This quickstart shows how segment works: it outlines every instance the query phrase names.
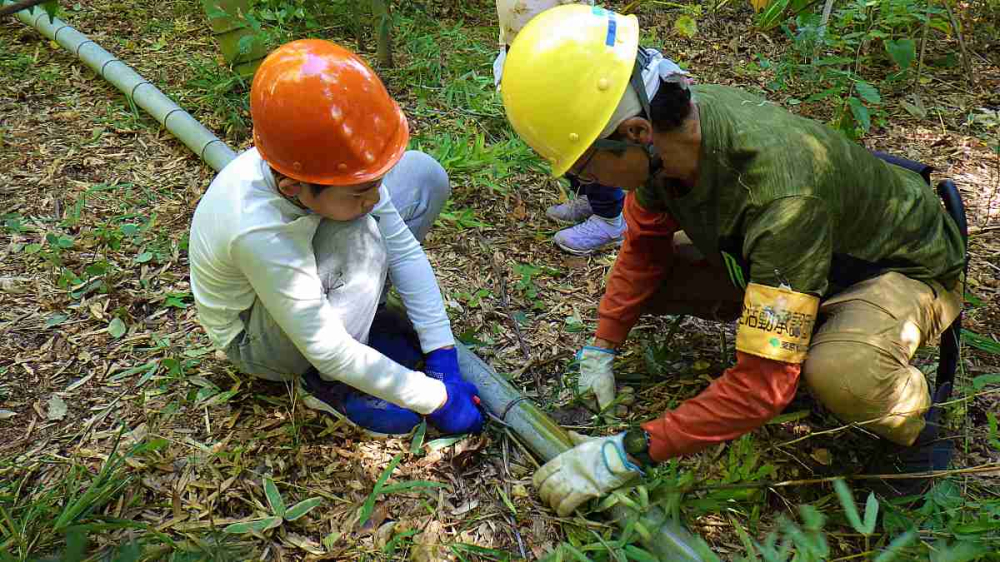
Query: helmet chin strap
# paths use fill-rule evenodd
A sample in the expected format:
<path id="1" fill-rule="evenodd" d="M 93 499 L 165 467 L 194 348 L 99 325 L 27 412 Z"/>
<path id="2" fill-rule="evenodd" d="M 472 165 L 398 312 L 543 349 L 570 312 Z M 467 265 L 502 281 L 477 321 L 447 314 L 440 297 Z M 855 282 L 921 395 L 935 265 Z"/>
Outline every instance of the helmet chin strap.
<path id="1" fill-rule="evenodd" d="M 597 139 L 593 145 L 596 149 L 623 152 L 629 148 L 634 147 L 642 149 L 648 158 L 649 168 L 646 185 L 650 185 L 653 179 L 663 168 L 662 160 L 652 142 L 644 144 L 627 141 L 604 139 Z M 645 49 L 639 48 L 630 79 L 630 85 L 635 91 L 642 107 L 645 118 L 652 124 L 650 102 L 642 78 L 642 72 L 651 57 L 645 53 Z"/>

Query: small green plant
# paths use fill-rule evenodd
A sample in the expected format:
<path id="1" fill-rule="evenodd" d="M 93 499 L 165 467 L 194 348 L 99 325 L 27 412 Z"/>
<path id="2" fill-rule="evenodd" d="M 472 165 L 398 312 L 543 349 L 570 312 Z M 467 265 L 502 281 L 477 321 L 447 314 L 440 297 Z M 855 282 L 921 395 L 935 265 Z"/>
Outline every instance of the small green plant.
<path id="1" fill-rule="evenodd" d="M 136 479 L 128 469 L 127 460 L 153 453 L 167 445 L 165 440 L 152 440 L 136 444 L 123 454 L 118 451 L 124 429 L 124 425 L 117 435 L 107 459 L 96 474 L 79 464 L 71 463 L 61 477 L 44 479 L 49 485 L 37 486 L 36 479 L 43 476 L 37 468 L 25 472 L 18 478 L 6 478 L 0 485 L 0 561 L 14 560 L 19 561 L 34 560 L 39 555 L 50 551 L 68 538 L 67 533 L 74 529 L 98 529 L 105 519 L 101 514 L 102 508 L 122 497 Z M 124 522 L 124 527 L 146 528 L 142 523 Z"/>
<path id="2" fill-rule="evenodd" d="M 781 90 L 791 84 L 803 83 L 815 92 L 804 100 L 788 100 L 793 104 L 822 102 L 837 109 L 832 121 L 835 126 L 854 139 L 867 134 L 873 125 L 884 121 L 887 115 L 883 107 L 881 89 L 902 89 L 911 75 L 916 57 L 916 35 L 924 26 L 948 34 L 951 27 L 943 8 L 916 0 L 855 0 L 837 8 L 827 22 L 822 21 L 821 14 L 810 9 L 816 3 L 805 0 L 776 0 L 758 15 L 758 26 L 766 30 L 780 26 L 793 47 L 779 63 L 773 63 L 760 56 L 747 71 L 753 72 L 755 68 L 774 71 L 774 76 L 768 87 L 773 90 Z M 861 69 L 867 69 L 888 67 L 881 84 L 877 86 L 861 75 Z M 915 115 L 927 112 L 906 101 L 903 107 Z"/>
<path id="3" fill-rule="evenodd" d="M 316 497 L 309 498 L 287 508 L 285 503 L 271 477 L 265 477 L 263 481 L 264 492 L 271 514 L 261 518 L 231 524 L 224 528 L 223 532 L 233 534 L 248 534 L 261 535 L 266 531 L 276 528 L 287 522 L 293 522 L 307 514 L 316 507 L 322 503 L 322 498 Z"/>
<path id="4" fill-rule="evenodd" d="M 397 453 L 379 477 L 370 493 L 359 509 L 357 526 L 362 526 L 367 522 L 373 513 L 376 501 L 382 495 L 413 490 L 422 490 L 428 492 L 432 489 L 447 487 L 443 483 L 428 481 L 409 481 L 392 484 L 386 484 L 392 473 L 404 457 L 404 453 Z M 419 443 L 417 443 L 416 436 L 411 444 L 411 451 L 420 450 L 422 446 L 422 436 Z M 433 449 L 433 442 L 425 444 L 428 448 Z M 449 440 L 454 438 L 443 438 Z"/>
<path id="5" fill-rule="evenodd" d="M 450 200 L 446 202 L 445 207 L 439 215 L 438 220 L 439 223 L 446 223 L 454 226 L 460 230 L 470 229 L 475 228 L 479 229 L 492 227 L 492 225 L 476 218 L 475 211 L 471 208 L 463 208 L 457 209 L 453 207 L 453 202 Z"/>
<path id="6" fill-rule="evenodd" d="M 473 293 L 462 291 L 456 294 L 457 298 L 471 308 L 477 308 L 482 306 L 482 300 L 493 295 L 488 289 L 482 288 Z"/>
<path id="7" fill-rule="evenodd" d="M 544 301 L 540 298 L 535 280 L 543 273 L 544 269 L 530 264 L 515 264 L 513 269 L 517 279 L 515 285 L 515 289 L 529 301 L 533 309 L 541 310 L 545 308 Z"/>

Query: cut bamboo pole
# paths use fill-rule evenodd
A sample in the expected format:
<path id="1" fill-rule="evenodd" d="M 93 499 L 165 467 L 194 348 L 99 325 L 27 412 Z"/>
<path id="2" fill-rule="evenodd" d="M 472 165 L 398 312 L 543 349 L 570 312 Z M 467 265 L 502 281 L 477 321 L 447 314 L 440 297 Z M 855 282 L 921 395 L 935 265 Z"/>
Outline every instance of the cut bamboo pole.
<path id="1" fill-rule="evenodd" d="M 51 21 L 43 9 L 32 12 L 22 11 L 16 13 L 17 18 L 75 55 L 96 73 L 118 88 L 124 95 L 152 116 L 179 140 L 215 170 L 220 170 L 236 155 L 227 145 L 149 82 L 86 36 L 77 31 L 58 18 Z M 2 0 L 0 4 L 7 5 L 10 0 Z"/>

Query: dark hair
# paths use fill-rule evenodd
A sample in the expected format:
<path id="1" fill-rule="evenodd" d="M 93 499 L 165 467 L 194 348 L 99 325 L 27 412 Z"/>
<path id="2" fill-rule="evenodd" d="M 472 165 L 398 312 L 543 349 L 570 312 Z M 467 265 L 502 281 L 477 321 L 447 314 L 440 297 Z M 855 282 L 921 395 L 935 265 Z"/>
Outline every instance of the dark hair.
<path id="1" fill-rule="evenodd" d="M 668 132 L 679 128 L 692 114 L 691 93 L 689 89 L 674 82 L 666 82 L 661 80 L 661 83 L 654 98 L 650 101 L 650 108 L 652 123 L 655 129 L 661 132 Z M 611 140 L 626 140 L 616 129 L 607 139 Z M 621 154 L 625 150 L 610 150 L 614 153 Z"/>
<path id="2" fill-rule="evenodd" d="M 670 131 L 680 127 L 692 113 L 691 93 L 687 86 L 683 87 L 675 82 L 668 82 L 662 81 L 655 96 L 650 102 L 650 109 L 652 121 L 655 128 L 660 131 Z"/>
<path id="3" fill-rule="evenodd" d="M 317 196 L 330 186 L 328 185 L 324 185 L 307 182 L 299 182 L 308 186 L 313 196 Z M 289 178 L 271 166 L 272 173 L 275 177 L 276 183 L 280 183 L 282 178 L 295 179 L 293 178 Z"/>

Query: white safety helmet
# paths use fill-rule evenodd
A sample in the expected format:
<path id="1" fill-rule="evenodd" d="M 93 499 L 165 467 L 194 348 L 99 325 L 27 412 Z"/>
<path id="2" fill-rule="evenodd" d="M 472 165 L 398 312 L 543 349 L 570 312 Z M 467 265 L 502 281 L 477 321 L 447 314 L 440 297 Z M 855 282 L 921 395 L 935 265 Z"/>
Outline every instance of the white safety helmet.
<path id="1" fill-rule="evenodd" d="M 500 30 L 499 41 L 501 46 L 500 51 L 493 64 L 493 70 L 495 85 L 499 91 L 506 57 L 506 51 L 510 46 L 521 29 L 533 18 L 539 14 L 551 8 L 566 4 L 581 4 L 593 6 L 595 0 L 496 0 L 497 10 Z"/>
<path id="2" fill-rule="evenodd" d="M 500 31 L 499 41 L 501 45 L 507 46 L 511 45 L 516 35 L 533 17 L 550 8 L 565 4 L 579 4 L 594 5 L 594 0 L 496 0 Z"/>

